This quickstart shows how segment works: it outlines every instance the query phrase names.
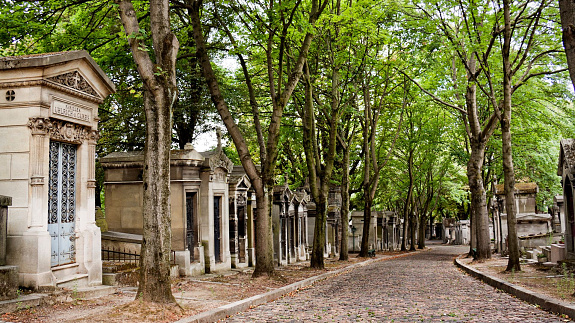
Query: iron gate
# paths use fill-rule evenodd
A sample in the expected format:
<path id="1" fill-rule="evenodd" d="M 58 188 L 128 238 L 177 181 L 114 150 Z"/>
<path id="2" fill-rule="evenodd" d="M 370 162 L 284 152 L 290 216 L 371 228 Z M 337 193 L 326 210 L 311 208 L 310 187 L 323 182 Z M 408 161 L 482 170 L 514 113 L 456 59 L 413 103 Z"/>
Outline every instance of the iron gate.
<path id="1" fill-rule="evenodd" d="M 76 146 L 71 144 L 50 141 L 49 157 L 50 161 L 49 184 L 48 227 L 51 237 L 51 266 L 56 266 L 75 262 L 75 204 L 76 198 L 75 194 L 76 174 Z"/>

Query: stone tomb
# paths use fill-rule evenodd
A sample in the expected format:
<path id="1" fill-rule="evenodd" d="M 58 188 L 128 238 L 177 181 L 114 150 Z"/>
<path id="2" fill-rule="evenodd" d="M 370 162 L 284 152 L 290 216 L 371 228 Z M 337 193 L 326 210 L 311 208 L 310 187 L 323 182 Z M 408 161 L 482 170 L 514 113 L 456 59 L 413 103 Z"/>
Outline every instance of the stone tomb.
<path id="1" fill-rule="evenodd" d="M 248 228 L 253 228 L 253 215 L 251 206 L 251 202 L 248 198 L 248 190 L 252 187 L 249 179 L 245 173 L 243 167 L 236 165 L 233 170 L 228 182 L 229 188 L 229 227 L 231 262 L 232 268 L 240 268 L 247 267 L 250 262 L 250 257 L 254 257 L 253 250 L 253 246 L 248 251 L 248 242 L 252 235 L 249 234 Z M 256 262 L 253 258 L 251 262 Z"/>
<path id="2" fill-rule="evenodd" d="M 308 233 L 307 224 L 307 207 L 310 197 L 304 189 L 293 191 L 286 185 L 279 185 L 274 187 L 272 212 L 274 248 L 274 256 L 275 260 L 278 265 L 285 265 L 308 259 L 307 249 L 308 243 L 307 239 Z"/>
<path id="3" fill-rule="evenodd" d="M 517 222 L 516 228 L 520 247 L 532 248 L 542 244 L 548 244 L 548 240 L 549 234 L 553 232 L 552 224 L 551 222 L 552 218 L 550 214 L 538 213 L 536 207 L 536 196 L 538 191 L 538 187 L 536 183 L 515 183 L 515 205 L 517 212 L 516 216 Z M 506 243 L 508 234 L 507 227 L 507 216 L 505 208 L 505 195 L 503 183 L 495 186 L 495 192 L 498 208 L 498 214 L 495 218 L 495 242 L 497 246 L 502 245 L 502 251 L 507 249 Z"/>
<path id="4" fill-rule="evenodd" d="M 575 227 L 575 201 L 574 197 L 575 177 L 575 139 L 564 139 L 560 141 L 560 153 L 559 157 L 558 170 L 557 174 L 561 177 L 561 181 L 563 189 L 564 218 L 565 228 L 564 227 L 566 254 L 566 259 L 575 259 L 575 241 L 574 237 Z"/>
<path id="5" fill-rule="evenodd" d="M 13 197 L 13 203 L 9 210 L 6 264 L 19 266 L 19 281 L 22 286 L 33 288 L 50 288 L 71 284 L 78 286 L 101 284 L 100 230 L 95 224 L 95 148 L 98 137 L 98 105 L 115 90 L 110 80 L 85 51 L 75 51 L 26 56 L 0 58 L 0 194 Z"/>
<path id="6" fill-rule="evenodd" d="M 229 207 L 228 180 L 234 164 L 225 156 L 220 146 L 213 151 L 205 152 L 197 152 L 190 143 L 182 150 L 172 150 L 171 155 L 171 207 L 172 249 L 175 253 L 175 260 L 180 268 L 180 275 L 197 275 L 209 272 L 228 270 L 231 266 L 229 223 Z M 144 152 L 114 152 L 101 159 L 105 174 L 106 219 L 109 231 L 143 235 L 143 184 L 142 179 Z"/>

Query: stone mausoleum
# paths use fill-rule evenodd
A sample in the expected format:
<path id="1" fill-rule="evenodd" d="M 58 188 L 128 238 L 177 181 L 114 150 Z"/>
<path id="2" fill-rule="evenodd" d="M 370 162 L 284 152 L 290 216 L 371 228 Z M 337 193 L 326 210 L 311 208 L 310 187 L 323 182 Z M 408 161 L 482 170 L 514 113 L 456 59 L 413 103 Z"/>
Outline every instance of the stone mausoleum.
<path id="1" fill-rule="evenodd" d="M 100 230 L 95 224 L 95 148 L 98 137 L 98 106 L 107 96 L 115 91 L 114 85 L 85 50 L 25 56 L 0 58 L 0 195 L 12 197 L 12 204 L 8 209 L 8 226 L 6 263 L 18 267 L 20 285 L 32 288 L 50 288 L 70 285 L 78 287 L 101 284 Z"/>
<path id="2" fill-rule="evenodd" d="M 171 175 L 171 212 L 172 246 L 180 275 L 198 275 L 207 272 L 215 272 L 229 269 L 232 265 L 232 255 L 230 251 L 230 222 L 229 177 L 233 170 L 233 164 L 222 151 L 220 143 L 215 150 L 207 152 L 197 152 L 190 143 L 182 150 L 172 150 L 170 159 Z M 105 172 L 106 221 L 110 232 L 130 234 L 137 241 L 143 233 L 143 152 L 114 152 L 100 159 Z M 233 213 L 233 232 L 240 232 L 241 237 L 245 238 L 243 227 L 246 223 L 247 213 L 245 195 L 247 188 L 243 179 L 236 178 L 235 183 L 234 197 L 241 196 L 233 206 L 237 206 Z M 240 266 L 247 261 L 245 252 L 247 247 L 244 240 L 238 237 L 232 239 L 234 265 Z M 242 228 L 237 231 L 238 223 Z"/>

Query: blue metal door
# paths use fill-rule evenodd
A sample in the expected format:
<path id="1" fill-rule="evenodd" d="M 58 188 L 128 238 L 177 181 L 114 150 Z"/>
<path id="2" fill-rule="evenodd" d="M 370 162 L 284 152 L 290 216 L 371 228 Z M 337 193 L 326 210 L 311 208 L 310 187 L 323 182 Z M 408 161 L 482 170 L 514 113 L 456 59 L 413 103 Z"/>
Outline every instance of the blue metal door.
<path id="1" fill-rule="evenodd" d="M 75 262 L 75 204 L 76 198 L 75 193 L 76 175 L 76 146 L 71 144 L 51 141 L 49 153 L 50 162 L 49 183 L 48 228 L 51 236 L 51 266 L 57 266 Z"/>

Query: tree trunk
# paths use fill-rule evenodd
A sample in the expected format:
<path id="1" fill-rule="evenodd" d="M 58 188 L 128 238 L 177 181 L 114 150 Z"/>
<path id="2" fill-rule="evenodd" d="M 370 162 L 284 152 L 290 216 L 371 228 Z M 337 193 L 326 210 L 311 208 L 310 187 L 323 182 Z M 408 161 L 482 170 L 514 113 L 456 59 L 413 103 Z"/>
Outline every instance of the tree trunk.
<path id="1" fill-rule="evenodd" d="M 337 124 L 339 120 L 339 74 L 337 70 L 337 66 L 334 67 L 332 78 L 332 99 L 329 119 L 327 120 L 328 136 L 327 146 L 320 150 L 318 143 L 313 139 L 317 138 L 316 129 L 316 123 L 313 106 L 313 89 L 308 65 L 306 63 L 304 76 L 305 84 L 305 100 L 303 112 L 303 127 L 304 137 L 303 144 L 308 168 L 311 194 L 316 204 L 316 213 L 312 251 L 310 268 L 324 269 L 324 248 L 326 237 L 325 228 L 326 224 L 328 207 L 329 185 L 334 167 L 336 150 L 337 128 Z M 322 156 L 321 151 L 326 149 L 326 153 Z M 320 160 L 324 160 L 323 166 Z"/>
<path id="2" fill-rule="evenodd" d="M 409 179 L 408 186 L 408 190 L 403 211 L 404 224 L 403 225 L 403 237 L 401 245 L 401 251 L 407 251 L 407 244 L 406 246 L 408 232 L 409 212 L 409 207 L 411 203 L 412 199 L 413 191 L 413 173 L 412 169 L 413 163 L 413 151 L 414 150 L 410 149 L 408 157 L 408 173 Z"/>
<path id="3" fill-rule="evenodd" d="M 193 9 L 190 11 L 190 15 L 194 38 L 196 45 L 197 56 L 200 62 L 202 69 L 202 73 L 207 83 L 211 96 L 213 102 L 233 141 L 236 148 L 243 167 L 255 191 L 257 208 L 256 229 L 256 266 L 254 270 L 253 276 L 257 277 L 263 275 L 271 276 L 275 274 L 273 258 L 273 243 L 271 225 L 271 207 L 272 199 L 270 195 L 273 191 L 273 181 L 265 173 L 260 173 L 255 166 L 248 147 L 242 134 L 235 122 L 220 91 L 218 83 L 212 68 L 203 37 L 200 18 L 199 14 L 201 5 L 201 1 L 189 1 Z"/>
<path id="4" fill-rule="evenodd" d="M 155 62 L 151 59 L 149 54 L 143 47 L 137 15 L 130 0 L 116 0 L 124 27 L 137 68 L 144 85 L 144 105 L 146 120 L 146 140 L 144 152 L 143 192 L 143 237 L 140 261 L 140 273 L 137 297 L 149 302 L 175 304 L 175 300 L 171 292 L 170 273 L 171 232 L 170 195 L 170 151 L 172 139 L 172 109 L 177 96 L 175 72 L 175 63 L 179 45 L 178 41 L 171 31 L 169 20 L 169 4 L 167 0 L 150 0 L 150 22 Z"/>
<path id="5" fill-rule="evenodd" d="M 318 200 L 316 200 L 316 213 L 314 233 L 312 251 L 310 262 L 310 267 L 312 268 L 323 269 L 325 266 L 324 261 L 324 257 L 326 237 L 325 229 L 327 209 L 327 196 L 321 193 Z"/>
<path id="6" fill-rule="evenodd" d="M 477 259 L 490 259 L 491 253 L 489 231 L 489 222 L 487 210 L 486 197 L 482 175 L 482 169 L 484 160 L 485 148 L 485 142 L 474 138 L 470 141 L 471 153 L 467 167 L 467 174 L 470 188 L 472 215 L 473 230 L 475 231 L 475 237 L 477 245 Z"/>
<path id="7" fill-rule="evenodd" d="M 362 236 L 361 247 L 359 257 L 367 257 L 369 249 L 369 240 L 371 224 L 371 212 L 372 202 L 369 197 L 364 197 L 365 201 L 364 202 L 363 225 Z"/>
<path id="8" fill-rule="evenodd" d="M 571 0 L 559 0 L 559 4 L 562 32 L 563 43 L 567 59 L 567 63 L 571 80 L 575 89 L 575 3 Z"/>
<path id="9" fill-rule="evenodd" d="M 342 234 L 340 251 L 340 255 L 339 259 L 346 262 L 349 258 L 348 253 L 348 240 L 349 220 L 348 216 L 349 212 L 349 156 L 350 154 L 349 149 L 350 149 L 348 144 L 343 150 L 343 169 L 341 189 L 342 199 L 341 216 L 342 224 Z"/>
<path id="10" fill-rule="evenodd" d="M 511 36 L 511 30 L 510 7 L 509 0 L 503 0 L 505 29 L 504 27 L 504 41 L 502 53 L 503 59 L 503 114 L 501 120 L 502 146 L 504 178 L 505 200 L 507 216 L 509 257 L 506 271 L 520 271 L 520 264 L 519 260 L 520 256 L 516 225 L 516 214 L 514 190 L 515 183 L 514 170 L 512 155 L 511 122 L 511 67 L 510 58 Z"/>
<path id="11" fill-rule="evenodd" d="M 424 213 L 420 214 L 419 223 L 418 240 L 418 244 L 417 248 L 420 249 L 424 249 L 425 247 L 425 241 L 426 239 L 425 234 L 425 230 L 427 222 L 427 218 Z"/>
<path id="12" fill-rule="evenodd" d="M 275 274 L 274 263 L 273 236 L 271 214 L 273 199 L 272 197 L 273 187 L 267 187 L 262 195 L 256 189 L 256 226 L 255 234 L 257 242 L 255 246 L 256 258 L 256 266 L 254 270 L 253 276 L 258 277 L 263 275 L 272 276 Z"/>

